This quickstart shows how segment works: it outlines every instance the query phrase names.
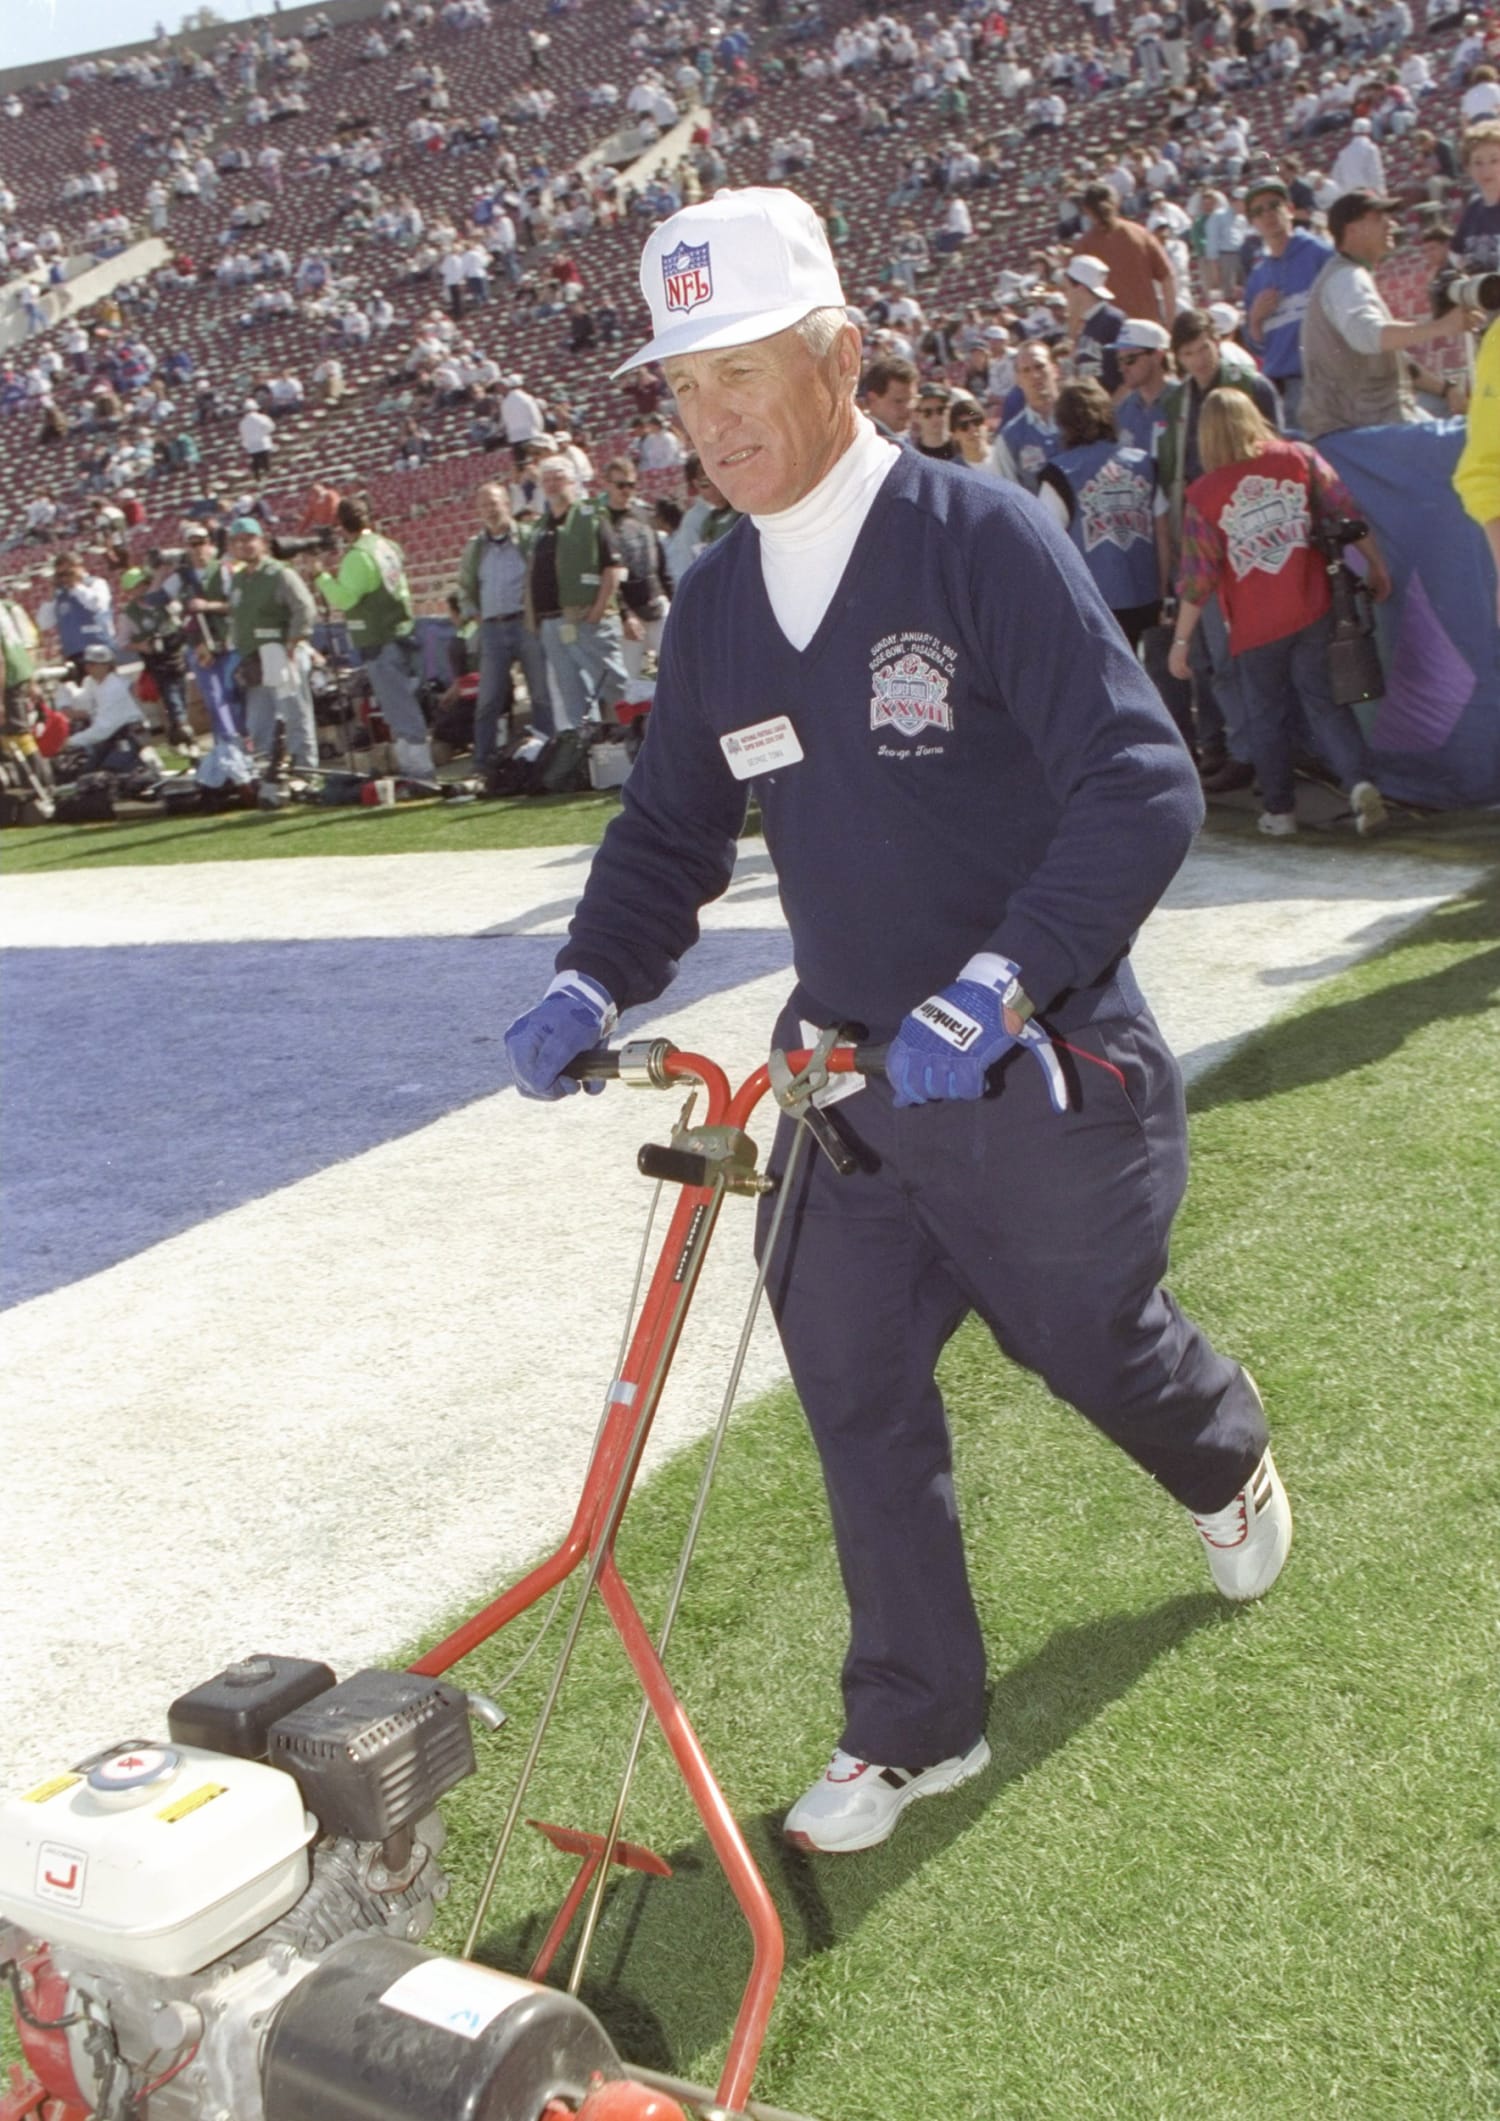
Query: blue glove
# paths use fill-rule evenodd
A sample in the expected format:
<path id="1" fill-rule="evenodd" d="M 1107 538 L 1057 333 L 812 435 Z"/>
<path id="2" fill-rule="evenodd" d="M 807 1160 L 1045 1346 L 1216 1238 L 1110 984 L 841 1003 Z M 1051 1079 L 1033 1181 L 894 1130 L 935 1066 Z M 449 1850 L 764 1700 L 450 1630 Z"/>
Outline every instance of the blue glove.
<path id="1" fill-rule="evenodd" d="M 564 972 L 554 979 L 539 1005 L 512 1022 L 504 1037 L 506 1051 L 517 1089 L 527 1098 L 550 1101 L 575 1093 L 580 1085 L 561 1073 L 570 1062 L 605 1038 L 616 1022 L 618 1013 L 612 999 L 597 982 L 578 972 Z M 595 1093 L 605 1087 L 600 1082 L 582 1086 Z"/>
<path id="2" fill-rule="evenodd" d="M 981 953 L 966 964 L 957 980 L 907 1014 L 888 1050 L 885 1070 L 898 1108 L 936 1100 L 976 1100 L 984 1094 L 988 1072 L 1010 1049 L 1021 1046 L 1032 1053 L 1046 1076 L 1049 1097 L 1055 1112 L 1068 1109 L 1068 1090 L 1059 1060 L 1045 1031 L 1029 1015 L 1030 1005 L 1020 985 L 1018 967 L 994 953 Z M 1013 1017 L 1027 1011 L 1028 1017 L 1014 1033 L 1005 1027 L 1004 1012 L 1009 1007 Z"/>

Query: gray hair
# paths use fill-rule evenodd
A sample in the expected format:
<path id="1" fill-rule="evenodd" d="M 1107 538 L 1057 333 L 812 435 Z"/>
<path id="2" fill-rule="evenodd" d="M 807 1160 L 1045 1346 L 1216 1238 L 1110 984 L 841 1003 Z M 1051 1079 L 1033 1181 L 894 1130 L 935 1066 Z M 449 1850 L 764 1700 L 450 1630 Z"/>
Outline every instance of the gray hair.
<path id="1" fill-rule="evenodd" d="M 850 325 L 847 309 L 829 306 L 813 310 L 797 322 L 793 327 L 814 359 L 822 359 L 829 353 L 842 331 Z"/>
<path id="2" fill-rule="evenodd" d="M 540 480 L 549 472 L 562 473 L 576 486 L 580 484 L 580 475 L 577 466 L 569 456 L 559 453 L 554 453 L 545 457 L 531 468 Z"/>

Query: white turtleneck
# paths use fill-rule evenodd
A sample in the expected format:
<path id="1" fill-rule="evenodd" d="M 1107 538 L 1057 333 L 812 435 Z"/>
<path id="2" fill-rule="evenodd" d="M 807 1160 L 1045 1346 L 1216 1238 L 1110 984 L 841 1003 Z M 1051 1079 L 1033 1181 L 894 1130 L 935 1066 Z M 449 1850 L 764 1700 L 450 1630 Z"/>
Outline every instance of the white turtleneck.
<path id="1" fill-rule="evenodd" d="M 857 415 L 855 440 L 816 486 L 787 510 L 751 518 L 760 536 L 762 573 L 771 607 L 780 628 L 794 647 L 802 651 L 817 631 L 838 586 L 873 500 L 900 452 L 898 446 L 879 435 L 867 416 Z"/>

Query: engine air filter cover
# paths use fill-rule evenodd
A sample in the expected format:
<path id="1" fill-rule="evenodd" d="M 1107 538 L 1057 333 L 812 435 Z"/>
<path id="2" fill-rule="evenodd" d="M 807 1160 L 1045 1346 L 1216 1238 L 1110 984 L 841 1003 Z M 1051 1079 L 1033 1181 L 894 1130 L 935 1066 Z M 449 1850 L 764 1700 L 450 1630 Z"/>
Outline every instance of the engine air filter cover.
<path id="1" fill-rule="evenodd" d="M 405 1672 L 372 1668 L 357 1673 L 279 1720 L 268 1733 L 268 1761 L 292 1774 L 325 1833 L 382 1842 L 432 1811 L 439 1798 L 474 1770 L 475 1762 L 465 1694 L 437 1680 Z"/>

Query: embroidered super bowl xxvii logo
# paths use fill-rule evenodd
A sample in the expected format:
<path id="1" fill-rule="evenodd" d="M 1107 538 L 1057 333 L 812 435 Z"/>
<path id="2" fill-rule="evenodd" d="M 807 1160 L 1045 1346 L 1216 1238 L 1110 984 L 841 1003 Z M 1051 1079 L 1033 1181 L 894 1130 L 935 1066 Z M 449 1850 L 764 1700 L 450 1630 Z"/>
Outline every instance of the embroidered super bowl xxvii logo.
<path id="1" fill-rule="evenodd" d="M 870 727 L 875 731 L 889 726 L 904 736 L 914 737 L 928 731 L 953 729 L 952 712 L 947 693 L 956 661 L 955 649 L 926 632 L 904 632 L 878 641 L 871 653 L 872 690 Z"/>
<path id="2" fill-rule="evenodd" d="M 667 312 L 685 314 L 713 298 L 713 284 L 709 243 L 695 246 L 683 241 L 661 258 Z"/>
<path id="3" fill-rule="evenodd" d="M 1085 552 L 1110 542 L 1125 553 L 1135 542 L 1153 540 L 1152 488 L 1148 480 L 1117 459 L 1104 463 L 1096 474 L 1082 485 L 1077 496 Z"/>
<path id="4" fill-rule="evenodd" d="M 1242 478 L 1220 518 L 1228 559 L 1238 580 L 1256 571 L 1279 575 L 1293 554 L 1310 543 L 1310 514 L 1307 490 L 1296 480 L 1279 480 L 1255 473 Z"/>

